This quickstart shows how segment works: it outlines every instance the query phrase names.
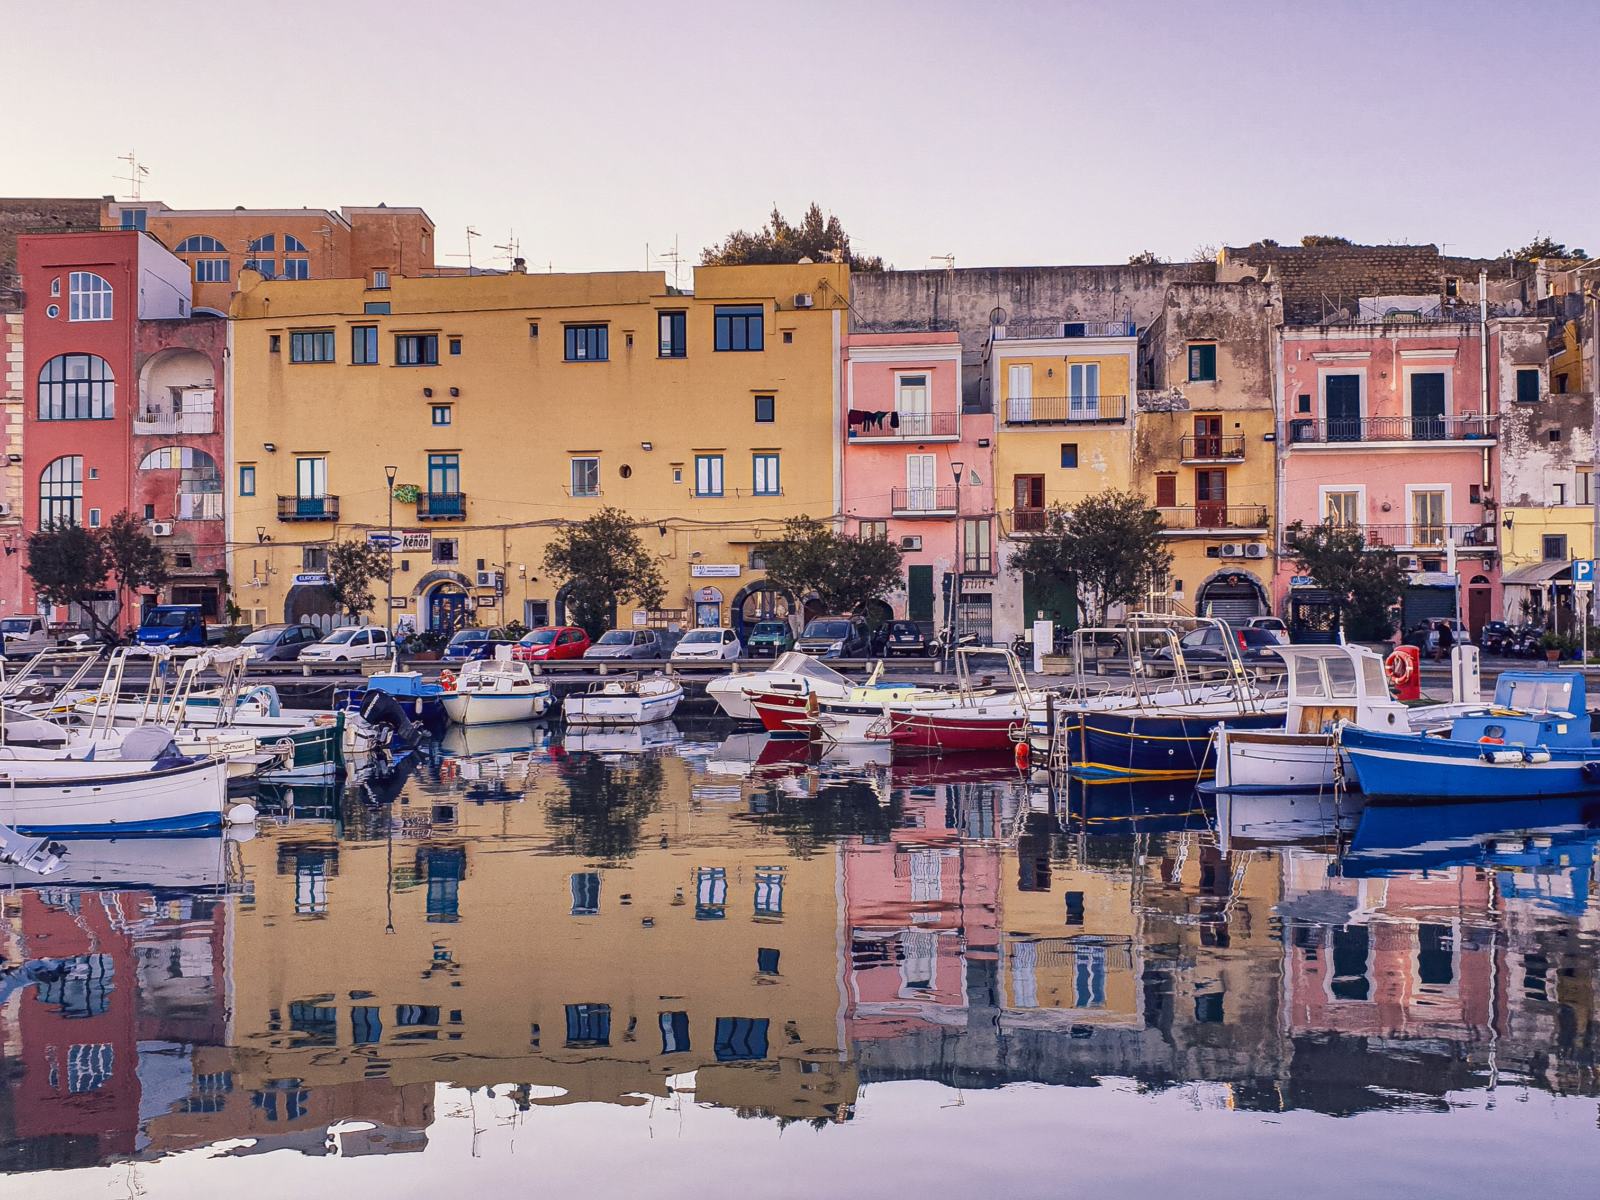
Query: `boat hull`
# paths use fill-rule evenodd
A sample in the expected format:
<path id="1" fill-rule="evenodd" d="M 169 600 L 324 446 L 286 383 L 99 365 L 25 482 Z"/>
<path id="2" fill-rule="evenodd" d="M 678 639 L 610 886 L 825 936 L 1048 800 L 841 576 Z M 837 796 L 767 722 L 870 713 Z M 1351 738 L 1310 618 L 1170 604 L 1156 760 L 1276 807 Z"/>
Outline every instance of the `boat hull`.
<path id="1" fill-rule="evenodd" d="M 1553 747 L 1536 755 L 1518 754 L 1515 761 L 1502 762 L 1486 759 L 1484 745 L 1416 735 L 1389 734 L 1346 725 L 1340 731 L 1341 747 L 1361 788 L 1368 797 L 1400 802 L 1434 803 L 1440 800 L 1510 800 L 1600 793 L 1600 747 Z M 1492 752 L 1515 752 L 1519 747 L 1494 746 Z"/>
<path id="2" fill-rule="evenodd" d="M 550 702 L 548 694 L 504 694 L 457 692 L 444 697 L 441 702 L 447 718 L 453 723 L 465 726 L 506 723 L 532 720 L 546 713 Z"/>
<path id="3" fill-rule="evenodd" d="M 1284 713 L 1237 712 L 1153 713 L 1136 710 L 1117 711 L 1079 711 L 1069 718 L 1064 730 L 1072 771 L 1088 778 L 1140 777 L 1144 778 L 1195 779 L 1211 774 L 1216 764 L 1212 751 L 1212 732 L 1220 719 L 1238 730 L 1282 729 Z"/>
<path id="4" fill-rule="evenodd" d="M 1008 751 L 1017 739 L 1012 735 L 1026 736 L 1030 726 L 1028 711 L 1022 706 L 1006 706 L 997 708 L 972 707 L 946 710 L 889 710 L 889 739 L 896 750 L 930 753 Z"/>
<path id="5" fill-rule="evenodd" d="M 621 726 L 644 725 L 669 719 L 675 712 L 683 696 L 681 688 L 655 695 L 624 695 L 588 694 L 569 697 L 563 704 L 563 714 L 567 724 L 589 726 Z"/>
<path id="6" fill-rule="evenodd" d="M 227 793 L 227 764 L 219 759 L 159 768 L 123 763 L 0 763 L 0 820 L 19 832 L 32 835 L 89 836 L 184 833 L 221 827 Z M 106 768 L 98 773 L 81 769 L 93 766 Z"/>
<path id="7" fill-rule="evenodd" d="M 1216 743 L 1214 790 L 1244 793 L 1255 792 L 1277 794 L 1289 792 L 1329 790 L 1334 786 L 1338 756 L 1330 733 L 1292 733 L 1275 730 L 1244 730 L 1229 726 L 1220 732 Z"/>

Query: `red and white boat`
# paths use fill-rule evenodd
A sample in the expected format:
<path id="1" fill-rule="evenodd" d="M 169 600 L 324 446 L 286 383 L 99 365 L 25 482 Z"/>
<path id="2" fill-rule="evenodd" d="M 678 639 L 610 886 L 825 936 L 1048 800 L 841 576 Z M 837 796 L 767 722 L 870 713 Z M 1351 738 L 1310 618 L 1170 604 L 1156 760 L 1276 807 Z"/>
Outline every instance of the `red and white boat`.
<path id="1" fill-rule="evenodd" d="M 757 695 L 784 695 L 803 698 L 812 693 L 822 696 L 844 696 L 856 685 L 852 681 L 818 660 L 797 651 L 789 651 L 779 656 L 768 670 L 752 672 L 737 671 L 713 680 L 706 686 L 706 692 L 729 717 L 741 721 L 756 721 L 762 719 L 752 702 Z"/>
<path id="2" fill-rule="evenodd" d="M 935 753 L 1010 750 L 1015 742 L 1028 738 L 1038 709 L 1018 661 L 1008 648 L 958 648 L 956 655 L 959 689 L 943 697 L 912 699 L 886 707 L 886 734 L 896 751 Z M 999 693 L 975 690 L 971 684 L 971 659 L 979 656 L 1003 658 L 1012 680 L 1012 691 Z"/>
<path id="3" fill-rule="evenodd" d="M 838 741 L 865 742 L 868 738 L 849 736 L 845 731 L 847 725 L 864 727 L 880 720 L 890 704 L 924 698 L 943 697 L 947 693 L 918 684 L 878 680 L 882 667 L 881 662 L 864 684 L 854 685 L 843 695 L 812 689 L 761 692 L 751 696 L 751 703 L 768 733 L 803 733 L 809 736 L 825 736 Z"/>

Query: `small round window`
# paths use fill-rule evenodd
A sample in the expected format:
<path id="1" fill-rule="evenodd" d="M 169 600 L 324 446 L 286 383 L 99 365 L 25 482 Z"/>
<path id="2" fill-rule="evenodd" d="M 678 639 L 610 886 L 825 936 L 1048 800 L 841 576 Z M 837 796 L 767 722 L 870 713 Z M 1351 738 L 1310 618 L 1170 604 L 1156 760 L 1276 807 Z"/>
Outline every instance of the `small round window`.
<path id="1" fill-rule="evenodd" d="M 46 310 L 47 317 L 53 319 L 58 317 L 60 312 L 60 306 L 55 304 L 50 304 Z"/>
<path id="2" fill-rule="evenodd" d="M 626 479 L 631 477 L 632 473 L 632 469 L 630 465 L 624 464 L 620 467 L 620 474 L 622 478 Z"/>

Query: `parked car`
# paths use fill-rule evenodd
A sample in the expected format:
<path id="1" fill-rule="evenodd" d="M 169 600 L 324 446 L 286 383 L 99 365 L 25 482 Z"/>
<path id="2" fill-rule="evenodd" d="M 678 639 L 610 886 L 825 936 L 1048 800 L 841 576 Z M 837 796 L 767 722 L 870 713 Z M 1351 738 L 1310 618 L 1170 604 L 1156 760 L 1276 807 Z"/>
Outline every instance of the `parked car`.
<path id="1" fill-rule="evenodd" d="M 870 651 L 870 633 L 864 620 L 858 617 L 842 616 L 824 616 L 812 619 L 805 628 L 796 644 L 797 650 L 814 656 L 826 658 L 843 657 L 864 657 Z"/>
<path id="2" fill-rule="evenodd" d="M 1289 631 L 1285 622 L 1280 618 L 1272 616 L 1259 616 L 1250 619 L 1245 628 L 1263 629 L 1276 634 L 1280 644 L 1288 644 L 1290 640 Z"/>
<path id="3" fill-rule="evenodd" d="M 382 659 L 390 654 L 390 644 L 386 628 L 378 626 L 344 626 L 335 629 L 321 640 L 302 648 L 298 659 L 303 662 L 341 662 L 368 659 Z"/>
<path id="4" fill-rule="evenodd" d="M 312 625 L 300 623 L 267 625 L 253 631 L 244 638 L 242 644 L 255 650 L 257 661 L 269 662 L 278 661 L 290 661 L 298 659 L 303 651 L 322 637 L 321 631 Z"/>
<path id="5" fill-rule="evenodd" d="M 589 637 L 583 629 L 575 626 L 554 626 L 537 628 L 528 632 L 517 643 L 511 655 L 516 661 L 531 662 L 578 659 L 584 657 L 591 644 Z"/>
<path id="6" fill-rule="evenodd" d="M 775 657 L 794 648 L 795 638 L 792 629 L 787 621 L 780 620 L 758 621 L 752 628 L 746 643 L 746 652 L 751 657 Z"/>
<path id="7" fill-rule="evenodd" d="M 52 632 L 48 622 L 43 616 L 14 616 L 0 619 L 0 636 L 3 640 L 3 654 L 10 656 L 31 656 L 43 650 L 54 648 L 62 644 L 61 636 Z"/>
<path id="8" fill-rule="evenodd" d="M 1282 657 L 1274 652 L 1281 643 L 1273 630 L 1245 627 L 1229 631 L 1235 639 L 1240 659 L 1248 668 L 1285 669 L 1286 665 Z M 1185 664 L 1192 669 L 1226 665 L 1230 658 L 1223 642 L 1223 631 L 1212 625 L 1189 632 L 1178 641 Z M 1164 645 L 1147 656 L 1152 664 L 1172 664 L 1172 650 Z"/>
<path id="9" fill-rule="evenodd" d="M 584 651 L 583 657 L 590 659 L 663 659 L 669 654 L 668 644 L 660 631 L 653 629 L 612 629 L 603 634 Z"/>
<path id="10" fill-rule="evenodd" d="M 913 656 L 928 656 L 930 642 L 928 637 L 916 622 L 908 620 L 891 621 L 887 628 L 887 641 L 883 652 L 891 658 L 898 655 Z"/>
<path id="11" fill-rule="evenodd" d="M 732 628 L 718 627 L 695 628 L 685 633 L 672 652 L 673 660 L 737 660 L 742 654 L 742 645 Z"/>
<path id="12" fill-rule="evenodd" d="M 481 660 L 493 657 L 496 647 L 514 643 L 502 627 L 463 629 L 454 634 L 443 650 L 441 656 L 442 660 L 459 662 Z"/>
<path id="13" fill-rule="evenodd" d="M 1417 647 L 1425 654 L 1433 654 L 1440 651 L 1440 629 L 1448 626 L 1452 633 L 1452 645 L 1465 645 L 1472 644 L 1470 629 L 1460 620 L 1453 618 L 1432 618 L 1413 627 L 1403 638 L 1403 642 Z"/>

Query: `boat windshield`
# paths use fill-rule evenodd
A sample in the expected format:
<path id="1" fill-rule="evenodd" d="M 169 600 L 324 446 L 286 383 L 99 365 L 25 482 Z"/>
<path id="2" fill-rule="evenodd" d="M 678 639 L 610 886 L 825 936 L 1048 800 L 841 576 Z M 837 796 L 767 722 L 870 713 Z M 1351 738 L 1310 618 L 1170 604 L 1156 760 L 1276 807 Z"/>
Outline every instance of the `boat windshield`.
<path id="1" fill-rule="evenodd" d="M 778 657 L 773 666 L 773 672 L 784 672 L 801 675 L 813 679 L 848 686 L 849 682 L 844 676 L 821 662 L 802 653 L 790 651 Z"/>
<path id="2" fill-rule="evenodd" d="M 1510 693 L 1504 706 L 1526 712 L 1568 712 L 1571 701 L 1571 685 L 1569 681 L 1521 679 L 1506 681 Z"/>
<path id="3" fill-rule="evenodd" d="M 1389 688 L 1382 661 L 1375 656 L 1362 658 L 1362 668 L 1365 679 L 1365 690 L 1370 698 L 1384 698 L 1389 696 Z"/>
<path id="4" fill-rule="evenodd" d="M 1354 663 L 1346 656 L 1325 658 L 1324 663 L 1328 681 L 1330 698 L 1352 698 L 1356 696 L 1356 672 Z"/>

